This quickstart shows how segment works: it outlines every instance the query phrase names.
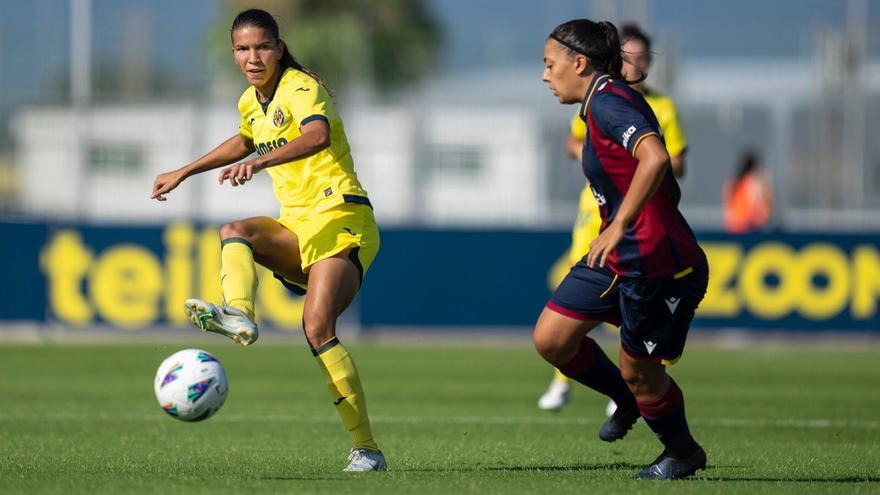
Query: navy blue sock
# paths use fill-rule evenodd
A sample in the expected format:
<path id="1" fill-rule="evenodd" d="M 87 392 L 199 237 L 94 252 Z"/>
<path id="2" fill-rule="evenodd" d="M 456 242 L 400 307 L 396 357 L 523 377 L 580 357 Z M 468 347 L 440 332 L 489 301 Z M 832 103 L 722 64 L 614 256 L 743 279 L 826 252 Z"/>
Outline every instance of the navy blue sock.
<path id="1" fill-rule="evenodd" d="M 611 398 L 616 403 L 618 407 L 624 409 L 636 406 L 635 398 L 622 377 L 619 368 L 611 361 L 594 340 L 588 337 L 584 337 L 577 353 L 572 360 L 559 368 L 563 374 L 576 381 Z"/>
<path id="2" fill-rule="evenodd" d="M 657 400 L 652 402 L 638 404 L 640 412 L 645 421 L 663 444 L 667 450 L 677 457 L 682 458 L 690 456 L 697 449 L 697 444 L 690 432 L 685 414 L 683 395 L 675 381 L 670 378 L 670 387 L 664 396 Z"/>

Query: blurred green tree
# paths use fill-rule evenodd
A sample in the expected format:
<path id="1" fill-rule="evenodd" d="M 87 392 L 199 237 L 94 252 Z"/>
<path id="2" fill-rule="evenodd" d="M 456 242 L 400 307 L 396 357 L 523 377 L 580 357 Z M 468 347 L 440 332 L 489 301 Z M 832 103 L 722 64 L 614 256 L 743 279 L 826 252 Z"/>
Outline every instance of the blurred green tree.
<path id="1" fill-rule="evenodd" d="M 308 68 L 320 74 L 332 88 L 362 86 L 378 93 L 386 93 L 417 81 L 431 72 L 436 63 L 441 40 L 439 25 L 423 0 L 227 0 L 226 10 L 210 33 L 208 41 L 211 56 L 218 59 L 218 67 L 227 74 L 237 73 L 235 66 L 229 63 L 231 59 L 229 29 L 236 14 L 245 9 L 254 7 L 264 9 L 273 14 L 277 20 L 282 38 L 298 61 Z"/>

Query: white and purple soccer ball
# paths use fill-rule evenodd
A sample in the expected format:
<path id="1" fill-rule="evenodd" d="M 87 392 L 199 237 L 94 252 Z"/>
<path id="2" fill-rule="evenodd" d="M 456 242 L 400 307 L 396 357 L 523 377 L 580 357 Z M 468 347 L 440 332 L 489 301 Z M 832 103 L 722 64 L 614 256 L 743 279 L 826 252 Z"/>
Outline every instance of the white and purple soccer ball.
<path id="1" fill-rule="evenodd" d="M 224 368 L 215 356 L 205 351 L 197 349 L 185 349 L 172 354 L 160 364 L 155 377 L 154 389 L 157 400 L 165 412 L 176 419 L 190 422 L 201 421 L 210 417 L 220 409 L 226 398 L 228 391 L 228 384 Z"/>

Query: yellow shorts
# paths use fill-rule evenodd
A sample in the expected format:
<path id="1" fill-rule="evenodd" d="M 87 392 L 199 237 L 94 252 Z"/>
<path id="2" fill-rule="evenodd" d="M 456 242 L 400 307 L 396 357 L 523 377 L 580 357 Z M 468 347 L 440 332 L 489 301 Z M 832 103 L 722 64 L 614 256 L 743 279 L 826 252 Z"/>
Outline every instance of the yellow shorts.
<path id="1" fill-rule="evenodd" d="M 361 281 L 378 252 L 380 240 L 378 228 L 370 204 L 347 202 L 321 211 L 293 216 L 282 216 L 276 220 L 296 235 L 299 243 L 302 271 L 307 274 L 312 266 L 319 261 L 332 257 L 347 249 L 352 248 L 349 257 L 360 271 Z M 307 286 L 289 281 L 276 274 L 275 276 L 289 289 L 299 294 L 304 294 Z"/>

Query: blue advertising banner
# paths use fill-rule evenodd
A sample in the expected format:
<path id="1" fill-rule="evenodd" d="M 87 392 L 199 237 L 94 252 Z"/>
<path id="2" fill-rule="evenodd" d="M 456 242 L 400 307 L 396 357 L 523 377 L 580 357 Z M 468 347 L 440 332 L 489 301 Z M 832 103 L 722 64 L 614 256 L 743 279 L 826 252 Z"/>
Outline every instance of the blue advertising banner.
<path id="1" fill-rule="evenodd" d="M 570 238 L 564 233 L 509 231 L 446 231 L 396 230 L 383 233 L 383 249 L 366 282 L 361 299 L 362 322 L 366 325 L 407 325 L 466 326 L 487 325 L 532 326 L 550 294 L 547 281 L 549 267 L 569 244 Z M 698 233 L 698 237 L 710 263 L 710 282 L 707 294 L 698 311 L 694 326 L 699 328 L 790 329 L 802 331 L 842 330 L 880 331 L 880 317 L 877 306 L 880 295 L 880 234 L 795 234 L 781 233 L 741 236 L 718 233 Z"/>
<path id="2" fill-rule="evenodd" d="M 77 329 L 99 324 L 129 331 L 157 325 L 188 325 L 180 308 L 184 299 L 194 296 L 219 302 L 219 242 L 216 228 L 182 223 L 159 227 L 131 227 L 0 222 L 0 230 L 7 242 L 0 245 L 0 255 L 6 263 L 0 321 L 49 321 Z M 549 295 L 548 270 L 569 244 L 569 234 L 559 231 L 382 229 L 382 247 L 367 276 L 356 305 L 362 327 L 532 327 Z M 705 232 L 697 234 L 709 259 L 711 275 L 708 293 L 698 312 L 695 327 L 818 331 L 829 330 L 880 331 L 880 234 L 787 233 L 742 236 Z M 303 300 L 287 291 L 261 268 L 256 307 L 262 324 L 294 332 L 300 328 Z"/>
<path id="3" fill-rule="evenodd" d="M 175 224 L 164 227 L 121 227 L 78 225 L 52 225 L 0 223 L 0 230 L 7 239 L 16 239 L 0 246 L 0 256 L 8 262 L 4 299 L 15 302 L 0 308 L 0 320 L 27 320 L 50 321 L 74 328 L 85 328 L 97 323 L 125 330 L 136 330 L 160 324 L 181 326 L 189 325 L 182 310 L 183 301 L 191 296 L 219 302 L 220 248 L 218 230 L 213 227 L 198 228 L 188 223 Z M 264 283 L 258 288 L 257 305 L 262 324 L 293 330 L 300 328 L 303 301 L 275 282 L 267 271 L 261 268 L 259 274 Z"/>

